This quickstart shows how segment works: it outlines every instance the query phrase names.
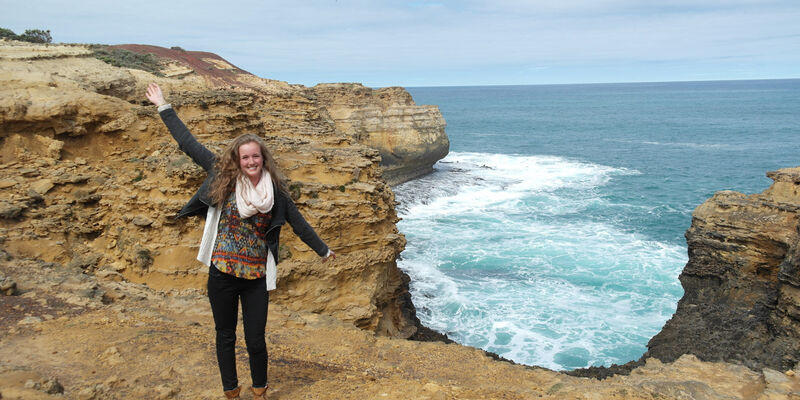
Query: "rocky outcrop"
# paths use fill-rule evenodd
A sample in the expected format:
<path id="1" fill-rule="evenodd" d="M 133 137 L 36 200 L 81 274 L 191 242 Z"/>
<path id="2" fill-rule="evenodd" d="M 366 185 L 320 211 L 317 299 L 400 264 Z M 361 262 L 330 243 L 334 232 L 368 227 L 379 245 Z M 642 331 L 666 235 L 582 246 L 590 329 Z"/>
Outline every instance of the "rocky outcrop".
<path id="1" fill-rule="evenodd" d="M 730 191 L 719 192 L 694 211 L 691 226 L 686 234 L 690 259 L 679 277 L 685 292 L 674 315 L 648 345 L 648 356 L 671 362 L 683 354 L 691 353 L 703 360 L 737 362 L 756 369 L 767 367 L 783 370 L 795 367 L 800 359 L 800 235 L 798 231 L 800 212 L 800 168 L 788 168 L 766 174 L 775 181 L 772 186 L 760 194 L 746 195 Z"/>
<path id="2" fill-rule="evenodd" d="M 353 83 L 319 84 L 306 90 L 307 96 L 315 99 L 333 121 L 337 131 L 345 134 L 355 142 L 376 149 L 380 152 L 384 180 L 390 185 L 395 185 L 431 172 L 434 164 L 446 156 L 449 150 L 449 140 L 445 132 L 445 122 L 436 105 L 417 106 L 407 91 L 399 87 L 389 87 L 375 90 Z M 229 63 L 215 54 L 195 51 L 186 51 L 178 48 L 168 49 L 156 46 L 128 44 L 113 47 L 156 56 L 162 63 L 162 71 L 165 76 L 180 79 L 199 76 L 211 84 L 222 87 L 231 85 L 259 90 L 265 87 L 287 85 L 283 82 L 259 78 Z"/>
<path id="3" fill-rule="evenodd" d="M 445 122 L 436 105 L 417 106 L 409 94 L 403 88 L 391 87 L 375 90 L 356 84 L 319 84 L 312 89 L 335 123 L 338 129 L 358 142 L 379 150 L 382 158 L 381 164 L 384 168 L 383 178 L 392 186 L 432 172 L 433 165 L 449 153 L 449 140 L 445 132 Z"/>
<path id="4" fill-rule="evenodd" d="M 201 218 L 173 219 L 204 177 L 204 172 L 178 150 L 154 109 L 144 98 L 144 88 L 149 82 L 158 81 L 183 119 L 203 144 L 217 150 L 240 133 L 255 132 L 266 138 L 290 183 L 290 191 L 302 213 L 338 255 L 334 263 L 324 263 L 286 228 L 282 240 L 278 287 L 271 300 L 295 310 L 328 314 L 367 330 L 390 336 L 409 337 L 416 329 L 407 294 L 408 280 L 394 263 L 406 242 L 395 226 L 394 195 L 383 179 L 379 151 L 358 143 L 338 127 L 312 89 L 240 74 L 248 84 L 219 86 L 219 75 L 185 74 L 177 78 L 157 77 L 143 71 L 114 67 L 94 58 L 86 47 L 0 42 L 0 244 L 13 257 L 81 269 L 88 273 L 119 273 L 125 280 L 160 289 L 203 288 L 207 271 L 195 259 L 203 222 Z"/>

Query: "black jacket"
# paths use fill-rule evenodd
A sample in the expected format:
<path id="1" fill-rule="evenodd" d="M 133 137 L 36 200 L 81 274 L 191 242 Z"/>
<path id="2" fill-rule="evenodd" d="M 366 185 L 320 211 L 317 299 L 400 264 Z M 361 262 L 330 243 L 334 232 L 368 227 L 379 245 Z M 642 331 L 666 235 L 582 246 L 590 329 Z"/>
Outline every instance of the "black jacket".
<path id="1" fill-rule="evenodd" d="M 177 218 L 188 216 L 205 214 L 209 206 L 213 206 L 210 197 L 210 186 L 215 173 L 216 156 L 204 146 L 198 142 L 172 108 L 167 108 L 159 113 L 163 121 L 178 144 L 181 151 L 187 154 L 193 161 L 207 172 L 208 176 L 197 191 L 189 201 L 177 214 Z M 275 187 L 275 200 L 271 211 L 272 215 L 266 236 L 267 245 L 278 263 L 279 236 L 281 227 L 288 221 L 295 234 L 321 257 L 327 256 L 328 248 L 302 216 L 289 196 Z"/>

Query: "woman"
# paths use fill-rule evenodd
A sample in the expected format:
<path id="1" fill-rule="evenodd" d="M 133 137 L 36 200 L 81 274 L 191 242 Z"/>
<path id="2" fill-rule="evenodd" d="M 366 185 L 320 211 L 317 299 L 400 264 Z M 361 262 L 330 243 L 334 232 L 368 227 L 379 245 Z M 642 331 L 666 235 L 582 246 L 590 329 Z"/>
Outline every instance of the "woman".
<path id="1" fill-rule="evenodd" d="M 287 193 L 286 186 L 272 156 L 261 139 L 254 134 L 244 134 L 233 140 L 219 158 L 196 140 L 166 101 L 159 86 L 152 82 L 147 89 L 146 96 L 158 109 L 161 117 L 181 150 L 191 157 L 193 161 L 207 171 L 208 176 L 192 199 L 178 212 L 178 217 L 206 213 L 206 221 L 197 259 L 209 267 L 208 293 L 216 329 L 216 351 L 225 396 L 229 399 L 238 399 L 241 388 L 238 383 L 235 364 L 235 334 L 239 303 L 241 299 L 245 338 L 249 359 L 254 399 L 264 399 L 267 388 L 267 354 L 265 336 L 269 291 L 275 288 L 280 228 L 287 221 L 296 234 L 325 261 L 335 256 L 304 219 Z"/>

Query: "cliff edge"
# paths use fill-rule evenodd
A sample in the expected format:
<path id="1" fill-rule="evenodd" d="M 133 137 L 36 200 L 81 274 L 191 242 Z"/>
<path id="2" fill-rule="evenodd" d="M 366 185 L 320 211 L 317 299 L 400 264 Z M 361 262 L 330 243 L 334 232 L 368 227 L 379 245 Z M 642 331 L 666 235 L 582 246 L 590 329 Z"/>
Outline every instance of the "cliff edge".
<path id="1" fill-rule="evenodd" d="M 404 89 L 399 87 L 391 87 L 374 90 L 359 85 L 339 83 L 335 84 L 319 84 L 312 88 L 339 129 L 358 142 L 379 150 L 384 171 L 383 176 L 388 184 L 395 185 L 432 172 L 433 165 L 449 153 L 449 140 L 445 132 L 445 122 L 437 107 L 433 105 L 418 106 Z"/>
<path id="2" fill-rule="evenodd" d="M 177 220 L 173 217 L 202 181 L 206 174 L 178 149 L 154 109 L 143 97 L 145 86 L 153 80 L 161 85 L 179 115 L 200 141 L 216 152 L 237 135 L 250 131 L 264 137 L 289 181 L 291 194 L 302 213 L 339 256 L 334 264 L 321 264 L 316 255 L 288 230 L 282 240 L 278 287 L 271 300 L 295 310 L 322 313 L 384 335 L 408 338 L 415 333 L 417 324 L 407 291 L 408 280 L 394 262 L 406 243 L 395 225 L 394 195 L 382 177 L 380 152 L 357 142 L 340 130 L 312 89 L 254 77 L 206 54 L 195 57 L 209 63 L 203 74 L 185 73 L 176 78 L 158 77 L 140 70 L 114 67 L 95 58 L 88 46 L 38 45 L 0 41 L 0 241 L 3 249 L 16 259 L 27 259 L 83 269 L 86 273 L 117 273 L 130 282 L 144 283 L 155 289 L 203 288 L 207 271 L 195 259 L 203 222 L 199 217 Z M 243 83 L 231 86 L 230 73 Z M 228 74 L 207 72 L 220 67 Z"/>
<path id="3" fill-rule="evenodd" d="M 798 232 L 800 212 L 800 168 L 788 168 L 766 173 L 775 182 L 764 193 L 748 195 L 730 191 L 718 192 L 694 211 L 691 226 L 686 233 L 690 259 L 679 277 L 685 292 L 673 316 L 649 343 L 647 356 L 670 362 L 683 354 L 691 353 L 703 360 L 736 362 L 757 369 L 766 367 L 783 370 L 795 367 L 800 359 L 800 236 Z"/>

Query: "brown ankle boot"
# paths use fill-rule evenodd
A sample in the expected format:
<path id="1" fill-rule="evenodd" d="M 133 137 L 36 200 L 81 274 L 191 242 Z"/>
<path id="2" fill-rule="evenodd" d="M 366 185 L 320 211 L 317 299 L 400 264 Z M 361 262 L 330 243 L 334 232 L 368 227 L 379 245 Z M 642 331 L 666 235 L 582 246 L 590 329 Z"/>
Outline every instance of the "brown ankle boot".
<path id="1" fill-rule="evenodd" d="M 253 393 L 253 399 L 256 400 L 266 400 L 266 392 L 268 388 L 268 385 L 267 387 L 261 388 L 251 388 L 251 389 Z"/>
<path id="2" fill-rule="evenodd" d="M 239 395 L 241 390 L 241 386 L 240 386 L 232 390 L 226 391 L 225 390 L 224 394 L 226 397 L 226 399 L 240 399 Z"/>

